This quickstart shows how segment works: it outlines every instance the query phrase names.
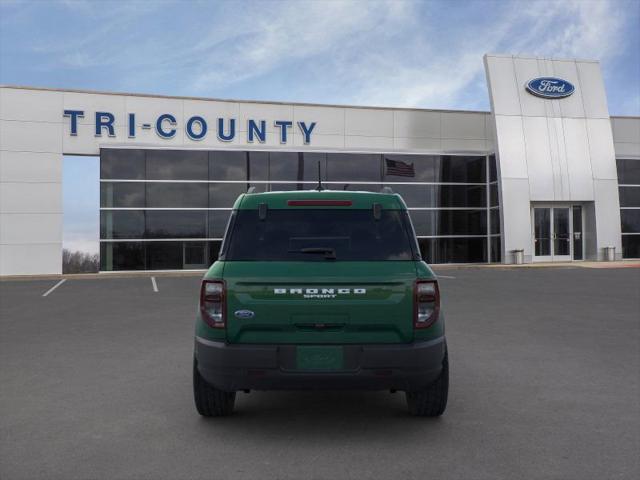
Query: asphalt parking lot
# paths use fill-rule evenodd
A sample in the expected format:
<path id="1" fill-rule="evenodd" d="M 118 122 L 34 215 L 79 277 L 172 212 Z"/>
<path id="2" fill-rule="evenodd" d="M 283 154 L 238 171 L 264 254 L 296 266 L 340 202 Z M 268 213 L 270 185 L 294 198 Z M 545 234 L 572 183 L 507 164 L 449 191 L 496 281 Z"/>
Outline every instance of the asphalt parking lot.
<path id="1" fill-rule="evenodd" d="M 203 419 L 194 410 L 191 387 L 192 338 L 199 277 L 155 277 L 155 289 L 150 277 L 69 279 L 44 296 L 59 280 L 0 281 L 0 479 L 194 479 L 205 478 L 378 479 L 589 479 L 640 478 L 640 269 L 532 268 L 448 268 L 440 270 L 451 365 L 451 386 L 448 409 L 441 419 L 420 419 L 407 415 L 403 394 L 346 392 L 254 392 L 238 395 L 237 413 L 229 418 Z"/>

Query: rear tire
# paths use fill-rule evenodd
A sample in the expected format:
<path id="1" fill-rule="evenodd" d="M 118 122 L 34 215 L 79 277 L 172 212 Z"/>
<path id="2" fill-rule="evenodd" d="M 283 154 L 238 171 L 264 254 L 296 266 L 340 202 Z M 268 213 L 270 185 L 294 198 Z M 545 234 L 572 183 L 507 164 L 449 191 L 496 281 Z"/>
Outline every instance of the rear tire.
<path id="1" fill-rule="evenodd" d="M 448 394 L 449 378 L 448 355 L 446 349 L 441 372 L 435 381 L 424 390 L 413 392 L 406 392 L 406 397 L 408 409 L 410 414 L 415 416 L 434 417 L 442 415 L 446 409 Z"/>
<path id="2" fill-rule="evenodd" d="M 199 372 L 194 358 L 193 369 L 193 383 L 194 397 L 196 408 L 199 414 L 206 417 L 212 417 L 227 416 L 233 413 L 235 401 L 236 392 L 227 392 L 217 389 L 206 382 Z"/>

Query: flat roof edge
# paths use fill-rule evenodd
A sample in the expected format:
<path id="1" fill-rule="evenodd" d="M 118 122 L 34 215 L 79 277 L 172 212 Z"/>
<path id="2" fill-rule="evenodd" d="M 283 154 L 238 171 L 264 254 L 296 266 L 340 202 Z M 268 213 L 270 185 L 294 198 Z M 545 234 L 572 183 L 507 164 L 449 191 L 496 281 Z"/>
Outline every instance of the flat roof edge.
<path id="1" fill-rule="evenodd" d="M 148 98 L 187 100 L 206 101 L 212 101 L 234 103 L 251 103 L 267 105 L 284 105 L 318 107 L 364 109 L 387 110 L 415 111 L 457 113 L 490 114 L 490 111 L 472 110 L 436 109 L 413 107 L 393 107 L 369 105 L 328 104 L 316 103 L 275 101 L 239 99 L 228 99 L 208 97 L 184 96 L 176 96 L 157 94 L 134 93 L 128 92 L 111 92 L 94 90 L 59 88 L 0 84 L 0 88 L 68 93 L 73 93 L 122 96 L 130 96 Z"/>

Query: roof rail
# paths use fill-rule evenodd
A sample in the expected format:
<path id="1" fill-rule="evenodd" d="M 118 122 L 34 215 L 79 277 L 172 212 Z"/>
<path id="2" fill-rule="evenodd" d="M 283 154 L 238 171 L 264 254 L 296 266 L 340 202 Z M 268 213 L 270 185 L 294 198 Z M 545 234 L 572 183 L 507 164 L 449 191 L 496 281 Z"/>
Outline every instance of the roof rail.
<path id="1" fill-rule="evenodd" d="M 380 193 L 392 194 L 395 192 L 388 186 L 384 186 L 380 191 Z"/>

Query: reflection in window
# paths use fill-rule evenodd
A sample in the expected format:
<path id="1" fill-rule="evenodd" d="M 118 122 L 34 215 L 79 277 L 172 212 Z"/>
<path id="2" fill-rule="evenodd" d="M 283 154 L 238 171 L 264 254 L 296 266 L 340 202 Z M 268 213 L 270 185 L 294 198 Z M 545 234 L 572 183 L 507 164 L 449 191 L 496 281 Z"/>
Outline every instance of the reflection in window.
<path id="1" fill-rule="evenodd" d="M 474 263 L 487 262 L 487 237 L 481 238 L 452 238 L 430 239 L 418 239 L 422 257 L 427 263 L 435 264 L 440 263 Z"/>
<path id="2" fill-rule="evenodd" d="M 145 184 L 136 182 L 134 183 L 123 183 L 101 182 L 100 187 L 100 206 L 104 208 L 145 208 Z"/>
<path id="3" fill-rule="evenodd" d="M 207 230 L 207 211 L 191 211 L 151 210 L 146 212 L 146 238 L 206 238 Z"/>
<path id="4" fill-rule="evenodd" d="M 163 207 L 170 208 L 207 208 L 208 204 L 208 183 L 155 183 L 151 182 L 146 184 L 146 194 L 147 202 L 145 206 L 155 208 Z"/>
<path id="5" fill-rule="evenodd" d="M 183 242 L 151 242 L 146 245 L 146 255 L 147 269 L 152 270 L 177 269 L 183 269 Z"/>
<path id="6" fill-rule="evenodd" d="M 640 233 L 640 209 L 634 209 L 632 210 L 621 210 L 622 233 Z"/>
<path id="7" fill-rule="evenodd" d="M 497 234 L 501 233 L 500 213 L 500 209 L 491 209 L 490 212 L 490 233 L 493 234 Z"/>
<path id="8" fill-rule="evenodd" d="M 640 258 L 640 235 L 622 235 L 622 250 L 623 258 Z"/>
<path id="9" fill-rule="evenodd" d="M 230 210 L 206 210 L 232 207 L 238 197 L 252 186 L 258 191 L 314 190 L 317 186 L 319 161 L 325 189 L 379 192 L 385 184 L 402 196 L 410 211 L 419 236 L 454 236 L 485 235 L 485 239 L 463 238 L 438 238 L 423 244 L 430 247 L 428 260 L 438 263 L 455 261 L 485 261 L 488 255 L 492 261 L 500 261 L 499 208 L 487 210 L 487 202 L 494 207 L 499 207 L 496 157 L 477 156 L 302 152 L 195 151 L 120 149 L 101 149 L 101 179 L 141 180 L 141 182 L 101 182 L 101 208 L 137 208 L 141 210 L 101 210 L 101 239 L 142 239 L 142 246 L 120 240 L 108 248 L 101 244 L 101 254 L 109 255 L 109 268 L 101 257 L 103 269 L 155 268 L 161 265 L 177 265 L 179 253 L 181 265 L 192 265 L 191 261 L 207 249 L 207 263 L 216 259 L 219 242 L 201 243 L 202 251 L 194 245 L 187 249 L 187 264 L 183 241 L 146 242 L 163 238 L 222 238 Z M 618 160 L 620 183 L 640 183 L 640 160 Z M 620 187 L 620 204 L 624 207 L 640 206 L 640 187 Z M 635 210 L 623 215 L 623 232 L 639 231 Z M 165 208 L 173 210 L 142 210 L 145 208 Z M 147 244 L 160 244 L 147 251 Z M 127 251 L 136 261 L 127 261 Z M 625 240 L 629 252 L 632 240 Z M 165 181 L 146 183 L 145 179 Z M 487 173 L 492 183 L 487 186 Z"/>
<path id="10" fill-rule="evenodd" d="M 410 214 L 417 236 L 461 235 L 486 235 L 487 231 L 487 214 L 486 210 L 411 210 Z"/>
<path id="11" fill-rule="evenodd" d="M 492 182 L 497 181 L 497 165 L 496 158 L 495 154 L 493 154 L 489 156 L 489 171 L 490 173 L 489 177 L 489 181 Z"/>
<path id="12" fill-rule="evenodd" d="M 211 238 L 223 238 L 223 237 L 228 220 L 232 210 L 210 210 L 208 213 L 208 237 Z"/>
<path id="13" fill-rule="evenodd" d="M 100 179 L 145 179 L 145 151 L 132 149 L 100 149 Z"/>
<path id="14" fill-rule="evenodd" d="M 269 176 L 270 180 L 292 181 L 302 181 L 304 178 L 304 163 L 302 153 L 284 152 L 271 152 L 269 156 Z"/>
<path id="15" fill-rule="evenodd" d="M 632 186 L 630 187 L 619 187 L 620 207 L 640 207 L 640 186 Z"/>
<path id="16" fill-rule="evenodd" d="M 146 269 L 144 251 L 145 245 L 141 242 L 101 242 L 100 247 L 100 269 L 103 271 L 128 270 L 142 270 Z"/>
<path id="17" fill-rule="evenodd" d="M 146 179 L 167 180 L 208 180 L 208 153 L 205 151 L 185 151 L 163 150 L 147 150 L 146 175 Z"/>
<path id="18" fill-rule="evenodd" d="M 209 186 L 209 208 L 231 208 L 237 199 L 241 194 L 246 193 L 252 186 L 256 193 L 265 191 L 266 185 L 262 184 L 234 183 L 211 183 Z"/>
<path id="19" fill-rule="evenodd" d="M 616 159 L 617 166 L 618 180 L 618 184 L 640 185 L 640 159 Z"/>
<path id="20" fill-rule="evenodd" d="M 132 211 L 128 210 L 118 211 L 111 211 L 103 210 L 100 214 L 100 238 L 105 239 L 139 239 L 144 238 L 145 228 L 145 220 L 144 211 Z"/>
<path id="21" fill-rule="evenodd" d="M 381 182 L 381 155 L 375 154 L 329 153 L 327 156 L 327 179 L 331 181 L 344 181 L 355 182 L 362 181 Z"/>

